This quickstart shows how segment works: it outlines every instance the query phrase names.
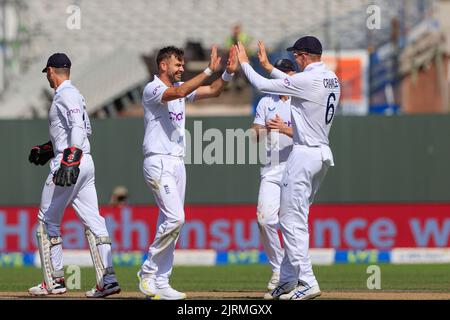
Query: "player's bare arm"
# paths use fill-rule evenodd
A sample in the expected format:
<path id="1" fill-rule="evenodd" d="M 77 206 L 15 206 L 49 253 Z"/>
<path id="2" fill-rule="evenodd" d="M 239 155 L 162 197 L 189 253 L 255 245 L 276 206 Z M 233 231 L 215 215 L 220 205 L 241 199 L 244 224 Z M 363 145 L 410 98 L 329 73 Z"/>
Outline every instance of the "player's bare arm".
<path id="1" fill-rule="evenodd" d="M 232 46 L 230 50 L 227 62 L 226 71 L 221 77 L 214 81 L 211 85 L 207 86 L 202 86 L 197 89 L 195 97 L 195 100 L 197 100 L 209 98 L 216 97 L 220 96 L 228 81 L 230 81 L 232 76 L 236 71 L 238 69 L 239 65 L 236 54 L 236 49 Z"/>
<path id="2" fill-rule="evenodd" d="M 282 119 L 279 115 L 275 115 L 277 116 L 275 118 L 270 120 L 266 123 L 266 127 L 270 130 L 278 130 L 280 134 L 281 133 L 284 134 L 292 138 L 293 136 L 293 132 L 292 128 L 285 124 Z"/>
<path id="3" fill-rule="evenodd" d="M 164 93 L 162 97 L 162 101 L 165 102 L 185 97 L 194 91 L 201 86 L 206 79 L 219 69 L 220 65 L 220 58 L 217 53 L 217 46 L 213 46 L 211 52 L 211 56 L 209 64 L 207 69 L 198 75 L 191 79 L 185 82 L 180 86 L 170 86 Z M 161 69 L 163 73 L 171 72 L 173 69 L 177 72 L 180 73 L 184 72 L 184 61 L 177 60 L 174 56 L 170 58 L 178 61 L 165 61 L 161 62 Z M 161 77 L 163 80 L 163 75 Z"/>

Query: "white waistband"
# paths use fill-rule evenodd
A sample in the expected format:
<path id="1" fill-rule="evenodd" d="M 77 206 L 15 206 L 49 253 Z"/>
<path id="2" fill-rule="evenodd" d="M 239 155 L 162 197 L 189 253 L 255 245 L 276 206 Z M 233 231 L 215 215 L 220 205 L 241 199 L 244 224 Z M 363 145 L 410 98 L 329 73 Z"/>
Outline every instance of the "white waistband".
<path id="1" fill-rule="evenodd" d="M 182 160 L 185 158 L 182 156 L 178 156 L 167 154 L 162 154 L 149 152 L 144 155 L 144 158 L 152 157 L 153 156 L 157 156 L 164 157 L 172 159 L 178 159 Z"/>

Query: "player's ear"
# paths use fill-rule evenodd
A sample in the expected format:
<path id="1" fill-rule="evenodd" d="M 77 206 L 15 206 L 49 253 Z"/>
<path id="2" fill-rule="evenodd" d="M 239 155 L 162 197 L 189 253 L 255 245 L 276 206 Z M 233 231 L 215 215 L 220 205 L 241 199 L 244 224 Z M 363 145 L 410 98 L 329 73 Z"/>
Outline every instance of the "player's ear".
<path id="1" fill-rule="evenodd" d="M 159 67 L 161 71 L 167 71 L 168 69 L 168 64 L 166 60 L 162 60 L 160 63 Z"/>
<path id="2" fill-rule="evenodd" d="M 48 67 L 47 70 L 47 78 L 50 79 L 54 73 L 54 71 L 53 67 Z"/>

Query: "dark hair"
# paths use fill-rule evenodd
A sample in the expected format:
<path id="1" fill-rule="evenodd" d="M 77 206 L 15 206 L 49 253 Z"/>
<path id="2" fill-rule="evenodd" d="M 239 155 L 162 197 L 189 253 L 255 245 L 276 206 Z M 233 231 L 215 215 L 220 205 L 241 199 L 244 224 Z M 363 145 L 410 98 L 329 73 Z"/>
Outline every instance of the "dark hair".
<path id="1" fill-rule="evenodd" d="M 165 47 L 160 50 L 159 51 L 156 59 L 157 67 L 159 67 L 160 62 L 166 59 L 168 59 L 173 55 L 179 60 L 183 59 L 184 53 L 185 52 L 181 49 L 177 48 L 173 46 L 167 46 L 169 47 Z"/>
<path id="2" fill-rule="evenodd" d="M 60 75 L 64 75 L 68 77 L 70 76 L 70 69 L 68 68 L 54 68 L 53 66 L 53 70 L 54 70 L 56 74 Z"/>

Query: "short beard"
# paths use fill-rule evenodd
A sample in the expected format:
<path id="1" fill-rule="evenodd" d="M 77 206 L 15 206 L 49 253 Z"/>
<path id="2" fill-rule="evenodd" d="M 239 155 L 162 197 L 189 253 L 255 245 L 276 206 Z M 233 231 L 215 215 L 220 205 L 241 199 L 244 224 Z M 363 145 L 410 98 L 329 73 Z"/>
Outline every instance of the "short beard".
<path id="1" fill-rule="evenodd" d="M 175 83 L 181 81 L 181 77 L 183 75 L 178 76 L 180 77 L 180 79 L 177 79 L 178 74 L 176 73 L 175 73 L 171 75 L 170 74 L 169 78 L 172 83 Z"/>

